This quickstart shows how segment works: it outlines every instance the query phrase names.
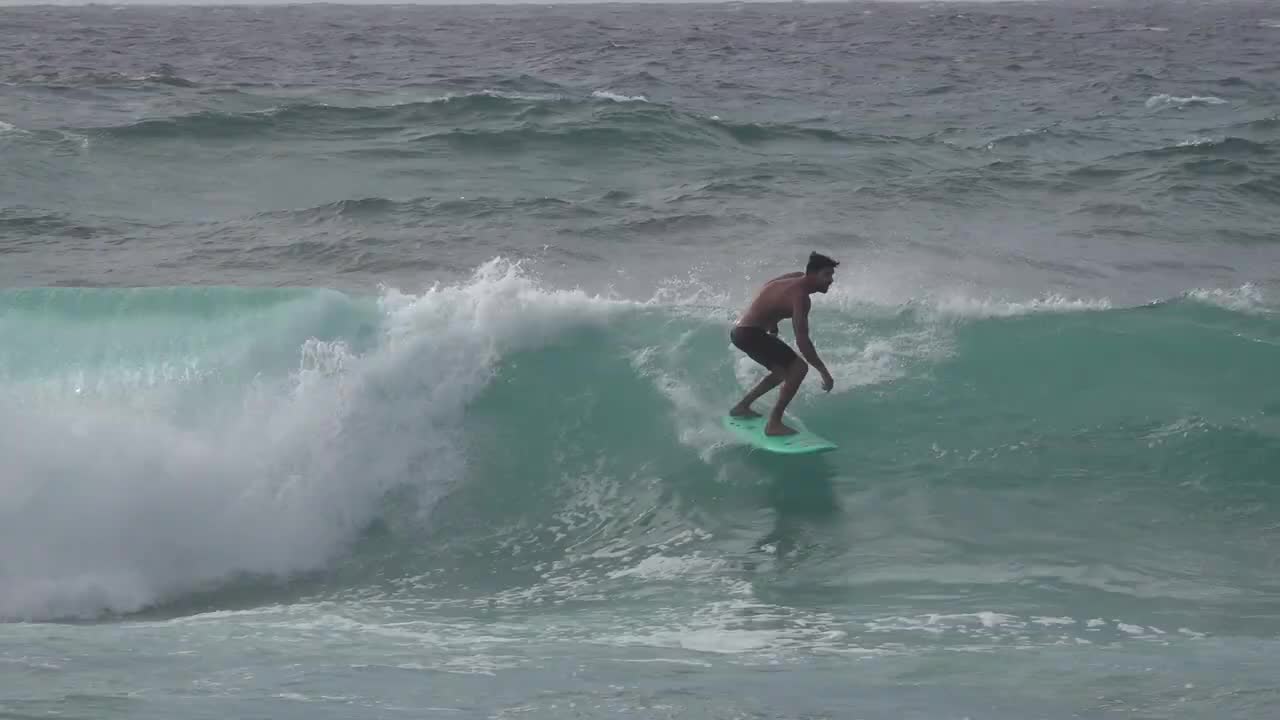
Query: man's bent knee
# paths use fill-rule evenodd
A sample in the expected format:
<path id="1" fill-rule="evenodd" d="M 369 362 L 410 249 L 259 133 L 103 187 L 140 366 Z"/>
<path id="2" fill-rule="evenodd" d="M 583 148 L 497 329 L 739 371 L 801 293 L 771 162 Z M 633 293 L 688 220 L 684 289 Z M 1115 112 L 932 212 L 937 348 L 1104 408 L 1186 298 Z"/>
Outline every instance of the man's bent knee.
<path id="1" fill-rule="evenodd" d="M 787 378 L 795 382 L 799 382 L 803 380 L 807 374 L 809 369 L 808 363 L 798 357 L 790 366 L 787 370 Z"/>

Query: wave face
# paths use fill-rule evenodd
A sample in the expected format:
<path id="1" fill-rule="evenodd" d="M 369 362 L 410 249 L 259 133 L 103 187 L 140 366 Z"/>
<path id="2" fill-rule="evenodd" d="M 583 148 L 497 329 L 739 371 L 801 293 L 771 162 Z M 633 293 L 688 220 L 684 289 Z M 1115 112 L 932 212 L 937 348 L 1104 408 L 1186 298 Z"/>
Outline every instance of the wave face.
<path id="1" fill-rule="evenodd" d="M 412 296 L 392 291 L 364 298 L 326 290 L 156 289 L 34 289 L 0 293 L 0 439 L 6 467 L 0 512 L 0 616 L 7 620 L 91 617 L 194 603 L 219 605 L 220 587 L 240 586 L 259 599 L 291 597 L 270 579 L 311 578 L 310 593 L 338 597 L 376 585 L 432 576 L 437 590 L 392 589 L 421 601 L 442 601 L 478 583 L 495 591 L 522 586 L 531 567 L 548 562 L 597 593 L 652 573 L 688 571 L 669 552 L 713 523 L 742 523 L 750 509 L 713 500 L 716 486 L 749 488 L 773 471 L 735 448 L 717 424 L 721 410 L 757 373 L 726 346 L 729 310 L 699 302 L 628 302 L 545 288 L 516 265 L 493 261 L 465 280 Z M 961 486 L 1015 513 L 1021 493 L 1050 498 L 1088 488 L 1151 504 L 1158 516 L 1189 500 L 1187 486 L 1206 507 L 1270 500 L 1274 490 L 1261 481 L 1280 471 L 1280 399 L 1264 380 L 1280 358 L 1280 322 L 1260 289 L 1247 287 L 1231 292 L 1196 291 L 1156 305 L 1128 308 L 1055 297 L 1024 304 L 936 297 L 893 307 L 840 295 L 814 318 L 838 388 L 830 398 L 806 387 L 796 410 L 844 446 L 839 459 L 873 493 L 895 493 L 907 486 L 937 500 Z M 913 544 L 932 536 L 942 569 L 962 546 L 962 528 L 898 528 L 893 538 L 795 556 L 797 578 L 825 572 L 851 583 L 869 564 L 891 575 L 919 560 Z M 789 482 L 811 483 L 797 513 L 821 516 L 836 511 L 821 489 L 832 470 L 814 466 Z M 1039 530 L 1013 519 L 978 557 L 1011 556 Z M 1059 523 L 1082 522 L 1097 508 L 1063 506 Z M 1097 549 L 1067 546 L 1054 562 L 1068 566 Z M 550 582 L 531 592 L 552 594 L 574 588 Z M 1266 524 L 1266 513 L 1240 521 Z"/>

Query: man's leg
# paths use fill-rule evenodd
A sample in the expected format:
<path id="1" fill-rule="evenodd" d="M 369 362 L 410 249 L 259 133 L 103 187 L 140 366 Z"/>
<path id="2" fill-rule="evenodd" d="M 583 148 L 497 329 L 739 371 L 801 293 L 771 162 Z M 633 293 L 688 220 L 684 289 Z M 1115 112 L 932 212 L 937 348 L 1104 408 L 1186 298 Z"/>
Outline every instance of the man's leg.
<path id="1" fill-rule="evenodd" d="M 775 406 L 771 413 L 764 434 L 772 436 L 796 434 L 795 430 L 785 426 L 782 422 L 783 415 L 787 406 L 793 399 L 808 371 L 808 364 L 798 356 L 786 370 L 782 388 Z"/>
<path id="2" fill-rule="evenodd" d="M 782 382 L 784 377 L 784 373 L 774 370 L 743 397 L 741 401 L 730 410 L 730 415 L 736 417 L 759 417 L 759 414 L 751 409 L 751 404 Z"/>

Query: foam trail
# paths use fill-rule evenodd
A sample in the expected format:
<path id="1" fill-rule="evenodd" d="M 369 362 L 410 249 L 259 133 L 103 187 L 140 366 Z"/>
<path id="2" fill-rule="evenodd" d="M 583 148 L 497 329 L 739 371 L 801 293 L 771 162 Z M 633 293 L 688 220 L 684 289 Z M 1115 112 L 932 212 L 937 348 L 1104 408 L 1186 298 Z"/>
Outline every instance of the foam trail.
<path id="1" fill-rule="evenodd" d="M 1214 105 L 1227 104 L 1226 100 L 1212 96 L 1193 96 L 1181 97 L 1168 94 L 1161 94 L 1149 97 L 1145 104 L 1148 109 L 1159 109 L 1172 106 L 1180 107 L 1188 105 Z"/>
<path id="2" fill-rule="evenodd" d="M 597 90 L 592 92 L 592 98 L 608 100 L 615 102 L 648 102 L 647 98 L 642 95 L 630 96 L 616 93 L 606 90 Z"/>

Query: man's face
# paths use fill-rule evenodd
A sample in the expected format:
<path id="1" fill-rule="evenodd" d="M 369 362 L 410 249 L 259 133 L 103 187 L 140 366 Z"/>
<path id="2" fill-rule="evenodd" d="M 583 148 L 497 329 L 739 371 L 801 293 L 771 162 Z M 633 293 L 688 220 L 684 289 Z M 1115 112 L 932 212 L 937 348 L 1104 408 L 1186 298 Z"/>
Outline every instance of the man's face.
<path id="1" fill-rule="evenodd" d="M 816 275 L 816 281 L 815 285 L 818 291 L 826 294 L 834 281 L 834 276 L 835 268 L 827 267 L 819 271 Z"/>

